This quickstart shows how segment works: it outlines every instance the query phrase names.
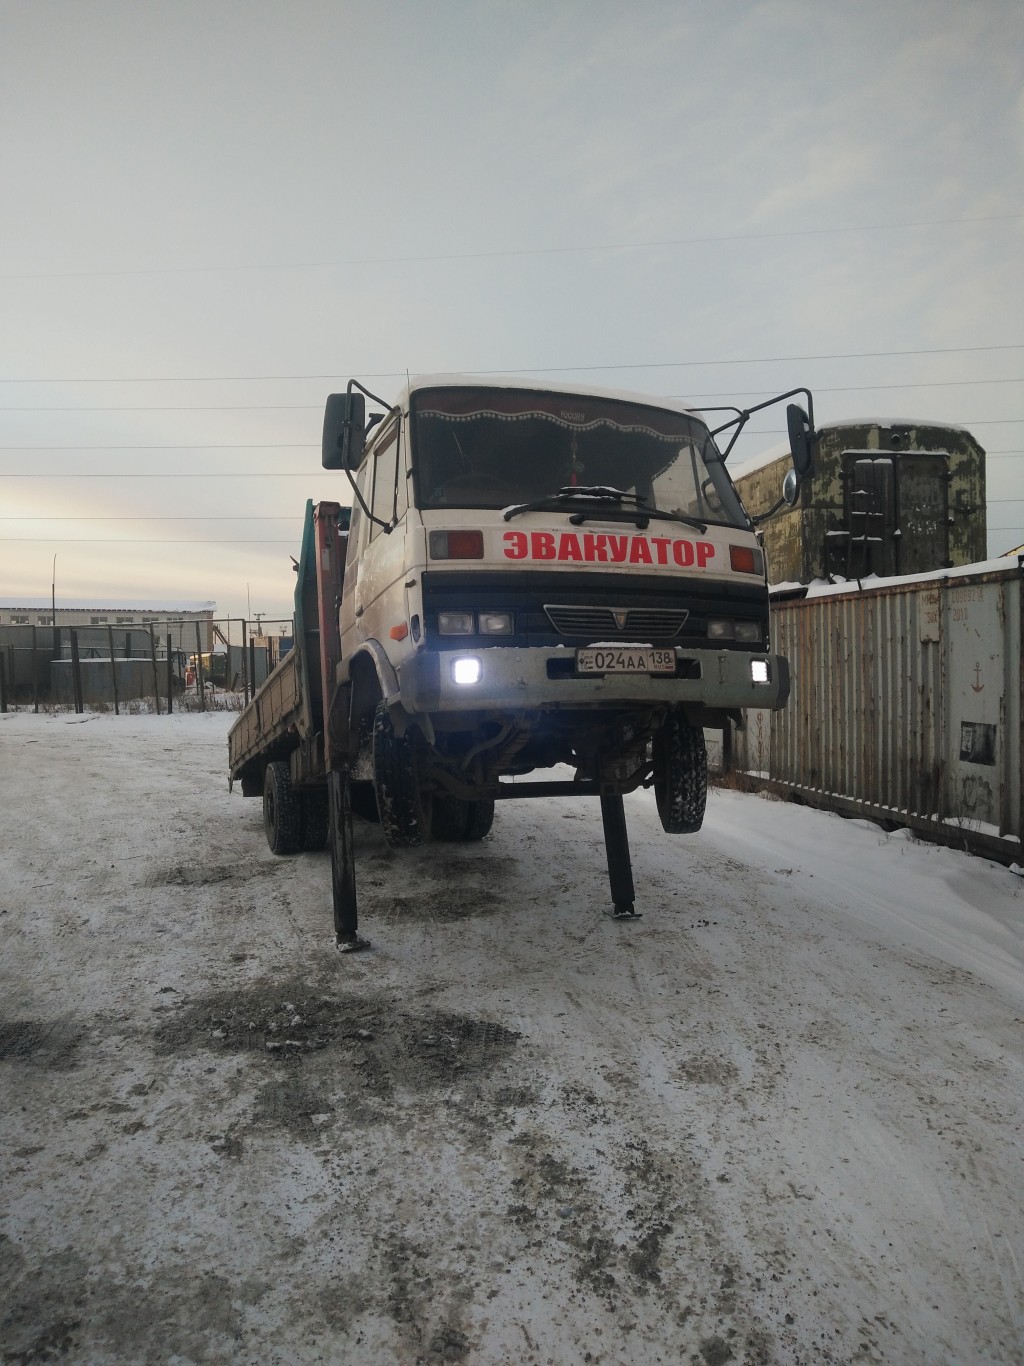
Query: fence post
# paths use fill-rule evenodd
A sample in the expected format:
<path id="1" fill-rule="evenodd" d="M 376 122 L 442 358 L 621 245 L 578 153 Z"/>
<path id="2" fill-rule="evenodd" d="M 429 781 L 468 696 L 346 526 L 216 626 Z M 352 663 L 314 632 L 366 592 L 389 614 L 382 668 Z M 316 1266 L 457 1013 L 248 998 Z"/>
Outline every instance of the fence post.
<path id="1" fill-rule="evenodd" d="M 70 627 L 69 632 L 71 648 L 71 655 L 74 701 L 76 715 L 84 713 L 78 634 L 77 629 Z"/>
<path id="2" fill-rule="evenodd" d="M 107 628 L 111 665 L 112 687 L 115 715 L 119 715 L 119 698 L 113 632 L 112 625 L 108 624 Z"/>
<path id="3" fill-rule="evenodd" d="M 161 715 L 160 701 L 158 685 L 158 672 L 156 654 L 154 623 L 150 622 L 149 629 L 150 653 L 152 668 L 153 685 L 155 706 L 157 715 Z"/>
<path id="4" fill-rule="evenodd" d="M 6 664 L 4 656 L 4 652 L 0 649 L 0 713 L 6 713 L 8 709 L 7 695 Z"/>
<path id="5" fill-rule="evenodd" d="M 200 701 L 200 709 L 205 712 L 205 682 L 202 658 L 202 645 L 200 624 L 197 620 L 195 624 L 196 642 L 196 675 L 197 685 Z"/>
<path id="6" fill-rule="evenodd" d="M 247 704 L 256 689 L 250 687 L 252 683 L 249 669 L 247 643 L 247 619 L 242 619 L 242 665 L 244 689 L 244 699 Z"/>
<path id="7" fill-rule="evenodd" d="M 38 713 L 39 709 L 38 662 L 37 651 L 37 627 L 33 624 L 32 631 L 32 668 L 34 712 Z"/>
<path id="8" fill-rule="evenodd" d="M 170 715 L 173 710 L 173 674 L 172 651 L 172 637 L 169 631 L 166 636 L 166 647 L 167 651 L 166 674 L 167 706 L 167 711 Z"/>
<path id="9" fill-rule="evenodd" d="M 255 696 L 256 688 L 255 644 L 254 638 L 250 638 L 249 643 L 249 664 L 252 681 L 252 695 Z"/>

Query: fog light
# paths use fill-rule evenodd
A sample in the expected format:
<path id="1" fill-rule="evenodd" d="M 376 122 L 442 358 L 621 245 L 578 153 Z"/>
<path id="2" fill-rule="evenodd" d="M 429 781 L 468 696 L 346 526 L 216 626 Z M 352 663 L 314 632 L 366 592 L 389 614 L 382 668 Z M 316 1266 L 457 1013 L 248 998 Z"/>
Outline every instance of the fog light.
<path id="1" fill-rule="evenodd" d="M 769 681 L 769 668 L 767 660 L 752 660 L 750 664 L 751 676 L 753 682 L 759 684 L 767 684 Z"/>
<path id="2" fill-rule="evenodd" d="M 479 682 L 482 674 L 482 665 L 480 659 L 473 657 L 456 657 L 451 664 L 451 678 L 454 683 L 460 685 L 473 685 Z"/>
<path id="3" fill-rule="evenodd" d="M 480 612 L 479 617 L 479 630 L 481 634 L 504 635 L 511 635 L 513 630 L 512 617 L 510 613 Z"/>
<path id="4" fill-rule="evenodd" d="M 458 612 L 438 612 L 438 628 L 440 634 L 449 635 L 474 635 L 475 627 L 474 617 L 472 613 Z"/>

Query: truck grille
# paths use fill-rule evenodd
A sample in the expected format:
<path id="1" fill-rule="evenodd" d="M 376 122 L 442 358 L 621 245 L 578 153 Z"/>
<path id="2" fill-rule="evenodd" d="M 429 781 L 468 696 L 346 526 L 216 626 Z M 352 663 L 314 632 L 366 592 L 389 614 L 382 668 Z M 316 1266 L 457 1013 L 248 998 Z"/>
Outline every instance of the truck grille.
<path id="1" fill-rule="evenodd" d="M 667 640 L 678 634 L 690 613 L 684 608 L 640 608 L 620 609 L 603 606 L 544 604 L 544 612 L 555 631 L 564 636 L 600 636 L 629 638 L 636 637 L 653 640 Z"/>

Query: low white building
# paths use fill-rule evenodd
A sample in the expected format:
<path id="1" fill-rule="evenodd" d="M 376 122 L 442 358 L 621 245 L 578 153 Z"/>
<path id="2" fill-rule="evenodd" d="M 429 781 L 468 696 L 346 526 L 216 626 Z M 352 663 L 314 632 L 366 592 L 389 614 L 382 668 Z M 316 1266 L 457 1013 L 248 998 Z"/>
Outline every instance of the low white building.
<path id="1" fill-rule="evenodd" d="M 59 599 L 54 612 L 51 600 L 44 598 L 0 598 L 0 627 L 85 628 L 105 632 L 108 627 L 119 633 L 126 631 L 149 631 L 151 625 L 163 646 L 170 634 L 173 648 L 188 652 L 196 649 L 196 624 L 199 625 L 203 651 L 211 651 L 214 644 L 213 620 L 216 602 L 123 599 L 117 600 Z"/>

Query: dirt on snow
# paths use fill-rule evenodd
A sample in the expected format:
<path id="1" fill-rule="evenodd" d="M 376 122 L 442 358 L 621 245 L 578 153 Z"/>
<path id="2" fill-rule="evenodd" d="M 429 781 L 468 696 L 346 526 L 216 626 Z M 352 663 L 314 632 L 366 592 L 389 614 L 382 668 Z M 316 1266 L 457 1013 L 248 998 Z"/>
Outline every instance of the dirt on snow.
<path id="1" fill-rule="evenodd" d="M 854 839 L 865 870 L 890 859 L 894 914 L 909 858 L 953 884 L 991 886 L 1019 916 L 1019 878 L 962 854 L 910 846 L 865 826 L 730 792 L 713 794 L 706 832 L 683 840 L 663 835 L 647 796 L 628 801 L 641 920 L 611 922 L 597 804 L 551 800 L 500 804 L 493 833 L 480 844 L 391 853 L 376 827 L 359 821 L 355 839 L 365 955 L 338 955 L 331 935 L 329 854 L 275 859 L 263 838 L 260 803 L 226 791 L 225 716 L 75 718 L 21 714 L 0 718 L 6 821 L 2 875 L 0 1360 L 26 1362 L 679 1363 L 1015 1362 L 1024 1359 L 1021 1215 L 1024 975 L 1005 957 L 988 970 L 895 921 L 891 930 L 848 910 L 867 895 L 827 879 L 828 843 Z M 805 844 L 768 860 L 761 841 L 798 828 Z"/>

